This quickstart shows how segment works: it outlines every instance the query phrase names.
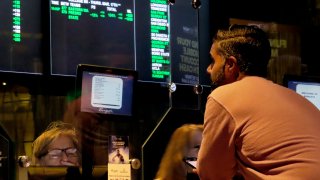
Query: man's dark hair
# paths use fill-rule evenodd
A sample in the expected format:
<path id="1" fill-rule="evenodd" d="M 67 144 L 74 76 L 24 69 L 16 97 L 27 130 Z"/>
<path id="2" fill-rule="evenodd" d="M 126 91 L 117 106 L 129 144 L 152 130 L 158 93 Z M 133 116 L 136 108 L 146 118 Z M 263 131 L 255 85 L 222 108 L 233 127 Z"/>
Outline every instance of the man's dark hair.
<path id="1" fill-rule="evenodd" d="M 228 30 L 219 30 L 216 35 L 214 39 L 214 43 L 219 54 L 227 58 L 233 55 L 237 60 L 238 66 L 240 67 L 240 71 L 245 73 L 247 75 L 254 75 L 259 76 L 266 77 L 267 71 L 268 62 L 271 56 L 271 49 L 267 34 L 263 30 L 256 26 L 242 25 L 231 25 Z"/>

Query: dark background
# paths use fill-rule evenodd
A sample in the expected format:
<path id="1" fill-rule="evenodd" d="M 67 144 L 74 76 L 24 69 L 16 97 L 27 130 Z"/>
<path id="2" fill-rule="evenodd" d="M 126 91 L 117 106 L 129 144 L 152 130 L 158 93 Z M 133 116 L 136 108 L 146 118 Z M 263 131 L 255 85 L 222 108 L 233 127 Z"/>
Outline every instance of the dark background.
<path id="1" fill-rule="evenodd" d="M 134 156 L 142 160 L 142 167 L 136 175 L 137 179 L 153 179 L 167 142 L 175 128 L 185 123 L 202 123 L 205 107 L 206 97 L 210 92 L 209 81 L 205 71 L 207 66 L 210 62 L 209 52 L 211 44 L 211 40 L 217 29 L 229 26 L 229 18 L 235 18 L 259 21 L 272 22 L 297 26 L 301 28 L 301 60 L 308 68 L 304 75 L 320 76 L 318 54 L 320 46 L 317 45 L 320 40 L 320 5 L 314 0 L 300 0 L 296 1 L 282 0 L 266 0 L 262 1 L 248 0 L 241 1 L 233 0 L 201 0 L 202 5 L 200 9 L 190 9 L 186 11 L 173 13 L 177 24 L 171 24 L 172 28 L 177 26 L 179 18 L 186 20 L 191 15 L 186 13 L 192 13 L 190 21 L 186 21 L 188 26 L 198 26 L 199 53 L 199 76 L 200 82 L 203 86 L 203 93 L 199 95 L 195 94 L 193 85 L 183 84 L 177 84 L 177 89 L 174 93 L 169 92 L 167 83 L 138 81 L 135 97 L 136 114 L 133 119 L 135 129 L 133 133 L 134 139 Z M 41 133 L 50 121 L 60 118 L 64 114 L 56 109 L 64 111 L 64 108 L 55 108 L 51 101 L 57 97 L 64 97 L 69 100 L 75 88 L 75 76 L 50 76 L 50 30 L 49 21 L 50 17 L 48 1 L 33 0 L 30 4 L 40 21 L 34 26 L 31 22 L 26 25 L 28 31 L 33 32 L 35 36 L 28 36 L 29 45 L 40 43 L 39 49 L 14 47 L 14 45 L 6 45 L 2 43 L 9 43 L 8 34 L 1 32 L 0 37 L 0 51 L 11 46 L 15 56 L 19 56 L 19 64 L 23 65 L 21 71 L 26 67 L 25 62 L 33 62 L 41 59 L 43 64 L 42 68 L 34 67 L 36 72 L 43 72 L 43 74 L 35 74 L 4 72 L 0 72 L 0 80 L 9 83 L 6 87 L 1 87 L 0 92 L 22 94 L 26 92 L 34 97 L 32 100 L 35 126 L 35 135 Z M 139 25 L 135 29 L 142 33 L 137 35 L 140 49 L 137 57 L 144 60 L 150 53 L 143 50 L 151 47 L 143 34 L 149 33 L 146 29 L 149 25 L 149 21 L 144 19 L 145 15 L 141 14 L 136 16 Z M 7 4 L 1 2 L 0 20 L 6 22 L 3 18 L 7 13 Z M 10 62 L 10 57 L 6 51 L 0 61 L 2 66 L 11 66 L 3 62 Z M 45 96 L 46 104 L 36 104 L 38 95 Z M 191 0 L 177 0 L 176 4 L 183 3 L 185 7 L 191 6 Z M 17 111 L 12 111 L 2 107 L 1 112 L 13 114 Z M 148 9 L 148 3 L 144 2 L 138 9 Z M 23 152 L 15 148 L 15 158 Z M 7 121 L 6 117 L 2 116 L 0 121 Z M 10 131 L 11 126 L 5 126 L 6 131 Z M 140 77 L 144 77 L 143 71 L 139 71 Z M 147 68 L 142 63 L 140 69 Z M 22 141 L 18 139 L 14 139 L 15 143 Z M 35 53 L 39 59 L 33 59 Z M 133 122 L 128 122 L 128 129 Z M 44 110 L 38 106 L 44 106 Z M 0 24 L 0 29 L 4 27 Z M 31 27 L 39 27 L 34 29 Z M 19 147 L 16 143 L 15 147 Z"/>

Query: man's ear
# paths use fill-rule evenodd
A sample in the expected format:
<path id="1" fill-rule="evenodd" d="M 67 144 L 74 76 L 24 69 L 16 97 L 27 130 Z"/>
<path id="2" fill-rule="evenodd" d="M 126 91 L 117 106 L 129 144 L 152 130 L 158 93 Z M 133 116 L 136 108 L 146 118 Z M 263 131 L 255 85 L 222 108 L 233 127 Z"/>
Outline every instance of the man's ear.
<path id="1" fill-rule="evenodd" d="M 229 70 L 233 71 L 237 69 L 234 68 L 238 68 L 237 65 L 237 59 L 233 56 L 229 56 L 226 60 L 226 65 L 228 69 Z"/>
<path id="2" fill-rule="evenodd" d="M 231 81 L 232 82 L 236 80 L 239 76 L 240 71 L 238 66 L 237 63 L 237 59 L 233 56 L 231 56 L 226 59 L 226 67 L 225 72 L 226 72 L 225 76 L 229 77 L 229 78 Z"/>

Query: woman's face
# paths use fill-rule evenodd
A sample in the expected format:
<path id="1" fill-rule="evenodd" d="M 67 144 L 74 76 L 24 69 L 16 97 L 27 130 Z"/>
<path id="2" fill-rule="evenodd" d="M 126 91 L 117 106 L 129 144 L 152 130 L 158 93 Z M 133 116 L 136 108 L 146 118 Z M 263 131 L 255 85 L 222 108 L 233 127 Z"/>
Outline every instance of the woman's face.
<path id="1" fill-rule="evenodd" d="M 197 157 L 201 142 L 202 138 L 202 131 L 198 130 L 193 133 L 191 141 L 191 145 L 187 152 L 186 157 L 192 157 L 190 158 Z"/>
<path id="2" fill-rule="evenodd" d="M 70 137 L 65 135 L 61 135 L 55 139 L 49 146 L 48 149 L 48 153 L 40 159 L 40 165 L 45 166 L 78 166 L 80 165 L 79 160 L 79 156 L 78 149 L 76 149 Z"/>
<path id="3" fill-rule="evenodd" d="M 202 132 L 201 130 L 197 130 L 192 133 L 192 134 L 190 143 L 184 158 L 186 158 L 186 160 L 190 163 L 194 165 L 192 166 L 196 166 L 196 163 L 199 150 L 202 138 Z M 191 167 L 191 166 L 187 165 L 189 166 L 185 166 L 186 168 L 187 173 L 189 173 L 193 171 Z"/>

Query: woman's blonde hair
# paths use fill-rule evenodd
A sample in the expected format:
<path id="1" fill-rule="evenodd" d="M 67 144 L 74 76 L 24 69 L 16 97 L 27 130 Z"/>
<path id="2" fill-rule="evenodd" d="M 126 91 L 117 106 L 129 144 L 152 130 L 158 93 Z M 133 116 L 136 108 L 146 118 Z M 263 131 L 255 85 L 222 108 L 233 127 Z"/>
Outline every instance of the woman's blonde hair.
<path id="1" fill-rule="evenodd" d="M 33 164 L 38 165 L 40 164 L 40 159 L 48 153 L 48 148 L 51 143 L 60 136 L 63 135 L 70 137 L 75 147 L 78 151 L 80 158 L 80 147 L 75 128 L 71 125 L 71 124 L 60 121 L 55 121 L 50 123 L 46 130 L 39 136 L 37 138 L 33 143 L 32 146 L 32 160 Z"/>
<path id="2" fill-rule="evenodd" d="M 185 124 L 175 130 L 171 137 L 164 154 L 162 157 L 158 171 L 156 175 L 156 179 L 167 180 L 178 180 L 182 179 L 185 180 L 186 178 L 185 164 L 183 162 L 183 157 L 184 159 L 186 154 L 188 150 L 188 149 L 193 148 L 192 140 L 195 132 L 199 131 L 202 132 L 203 130 L 203 125 L 197 124 Z"/>

